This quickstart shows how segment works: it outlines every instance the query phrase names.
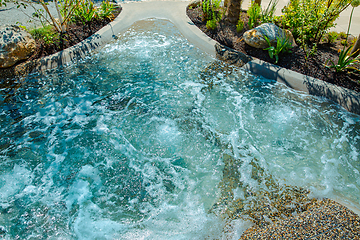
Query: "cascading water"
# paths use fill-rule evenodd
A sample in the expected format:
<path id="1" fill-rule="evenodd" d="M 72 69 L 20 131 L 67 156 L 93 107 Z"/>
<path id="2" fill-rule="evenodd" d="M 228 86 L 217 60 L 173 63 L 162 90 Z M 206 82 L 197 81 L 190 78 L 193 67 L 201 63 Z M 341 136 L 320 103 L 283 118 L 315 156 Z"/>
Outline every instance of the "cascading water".
<path id="1" fill-rule="evenodd" d="M 233 239 L 251 221 L 258 221 L 250 210 L 259 208 L 260 201 L 276 208 L 278 200 L 292 195 L 294 202 L 286 210 L 295 213 L 309 200 L 306 189 L 314 196 L 339 199 L 356 207 L 360 201 L 359 185 L 360 118 L 325 100 L 299 93 L 275 82 L 258 77 L 215 61 L 188 43 L 168 20 L 140 21 L 114 42 L 106 46 L 87 59 L 64 68 L 41 75 L 34 75 L 22 80 L 11 80 L 2 83 L 0 94 L 0 129 L 0 237 L 7 239 Z M 231 231 L 223 231 L 233 221 L 238 221 Z"/>

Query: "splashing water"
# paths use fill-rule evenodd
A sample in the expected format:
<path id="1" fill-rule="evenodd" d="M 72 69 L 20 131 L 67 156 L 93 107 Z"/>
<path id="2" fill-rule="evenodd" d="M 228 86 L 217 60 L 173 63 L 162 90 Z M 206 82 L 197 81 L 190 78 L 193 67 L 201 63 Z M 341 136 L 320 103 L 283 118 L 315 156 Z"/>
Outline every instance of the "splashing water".
<path id="1" fill-rule="evenodd" d="M 242 221 L 229 233 L 223 231 L 228 218 L 240 218 L 252 204 L 272 195 L 280 196 L 285 189 L 309 189 L 314 196 L 338 198 L 357 207 L 360 201 L 359 183 L 360 117 L 351 114 L 324 99 L 315 98 L 292 90 L 282 85 L 215 61 L 187 42 L 170 23 L 164 20 L 138 22 L 117 40 L 81 62 L 43 75 L 33 75 L 21 81 L 10 80 L 0 86 L 0 120 L 1 130 L 0 153 L 0 236 L 6 239 L 193 239 L 237 238 L 236 231 L 242 231 L 247 225 Z"/>

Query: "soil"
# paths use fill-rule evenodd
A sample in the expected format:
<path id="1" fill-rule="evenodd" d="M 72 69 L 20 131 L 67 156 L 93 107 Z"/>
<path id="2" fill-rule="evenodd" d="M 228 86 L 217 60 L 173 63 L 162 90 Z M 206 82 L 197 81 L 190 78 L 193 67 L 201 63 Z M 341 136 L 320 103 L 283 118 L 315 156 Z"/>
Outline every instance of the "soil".
<path id="1" fill-rule="evenodd" d="M 325 81 L 359 92 L 360 92 L 360 73 L 352 71 L 350 72 L 341 72 L 337 73 L 334 69 L 326 68 L 325 64 L 330 65 L 329 59 L 336 63 L 338 59 L 338 50 L 344 48 L 340 43 L 342 39 L 339 38 L 335 43 L 331 44 L 325 43 L 321 43 L 318 45 L 317 52 L 306 60 L 306 54 L 298 45 L 292 48 L 292 53 L 283 54 L 279 56 L 279 61 L 276 65 Z M 210 37 L 221 44 L 243 53 L 274 64 L 275 60 L 270 58 L 268 52 L 263 50 L 252 47 L 246 44 L 242 39 L 242 34 L 250 28 L 247 26 L 248 18 L 246 11 L 242 11 L 240 16 L 244 23 L 244 29 L 240 32 L 236 32 L 236 26 L 222 19 L 215 30 L 208 30 L 206 27 L 206 23 L 202 19 L 202 11 L 200 7 L 191 8 L 187 8 L 187 15 L 197 27 Z M 360 64 L 355 67 L 359 68 Z"/>
<path id="2" fill-rule="evenodd" d="M 113 20 L 107 19 L 93 19 L 92 21 L 84 23 L 80 22 L 70 24 L 66 33 L 60 40 L 60 38 L 54 41 L 54 43 L 48 44 L 41 40 L 36 40 L 36 49 L 34 53 L 25 61 L 19 62 L 15 65 L 8 68 L 4 68 L 0 69 L 0 78 L 13 78 L 14 76 L 18 76 L 15 69 L 18 65 L 48 56 L 67 48 L 73 46 L 89 37 L 94 34 Z M 121 6 L 113 11 L 114 19 L 119 15 L 121 11 Z M 26 74 L 29 70 L 27 69 L 23 71 Z"/>
<path id="3" fill-rule="evenodd" d="M 32 60 L 44 57 L 53 54 L 69 47 L 73 46 L 89 37 L 95 33 L 103 27 L 112 21 L 109 19 L 96 19 L 91 21 L 84 24 L 80 22 L 70 24 L 67 32 L 62 38 L 51 44 L 47 44 L 42 40 L 36 40 L 36 50 L 33 54 L 28 60 Z"/>

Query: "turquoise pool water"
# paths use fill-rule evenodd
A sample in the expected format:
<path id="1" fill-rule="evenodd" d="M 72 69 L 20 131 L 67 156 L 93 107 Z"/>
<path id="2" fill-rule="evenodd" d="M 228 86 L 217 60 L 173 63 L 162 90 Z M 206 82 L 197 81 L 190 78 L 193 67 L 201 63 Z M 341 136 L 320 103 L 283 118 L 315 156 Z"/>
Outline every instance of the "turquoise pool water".
<path id="1" fill-rule="evenodd" d="M 115 41 L 107 45 L 86 59 L 46 74 L 1 83 L 0 96 L 0 237 L 7 239 L 234 239 L 249 223 L 245 221 L 228 219 L 212 209 L 222 196 L 228 173 L 224 169 L 228 161 L 233 161 L 236 174 L 232 176 L 236 184 L 228 188 L 234 200 L 250 201 L 248 192 L 269 191 L 269 186 L 252 173 L 253 167 L 264 172 L 261 178 L 271 178 L 278 186 L 287 185 L 309 189 L 312 196 L 338 199 L 356 208 L 360 202 L 360 136 L 360 118 L 327 101 L 294 91 L 283 85 L 219 63 L 187 42 L 170 22 L 159 20 L 138 22 Z"/>

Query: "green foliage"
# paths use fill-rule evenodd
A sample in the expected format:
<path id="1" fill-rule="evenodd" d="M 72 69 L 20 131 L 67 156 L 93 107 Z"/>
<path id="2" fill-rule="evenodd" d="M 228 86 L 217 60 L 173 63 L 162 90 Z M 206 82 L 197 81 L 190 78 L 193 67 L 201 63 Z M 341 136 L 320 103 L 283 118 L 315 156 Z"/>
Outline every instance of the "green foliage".
<path id="1" fill-rule="evenodd" d="M 116 9 L 115 8 L 114 4 L 113 4 L 112 4 L 109 0 L 101 2 L 101 3 L 100 7 L 98 11 L 98 15 L 100 19 L 106 19 L 106 18 L 111 20 L 115 17 L 114 16 L 112 12 Z"/>
<path id="2" fill-rule="evenodd" d="M 216 29 L 217 25 L 216 19 L 210 19 L 212 20 L 208 20 L 206 23 L 206 25 L 207 29 L 212 30 Z"/>
<path id="3" fill-rule="evenodd" d="M 334 43 L 335 41 L 339 36 L 339 34 L 337 32 L 333 31 L 330 32 L 325 35 L 325 38 L 327 43 Z"/>
<path id="4" fill-rule="evenodd" d="M 341 72 L 347 70 L 351 70 L 360 71 L 351 65 L 353 65 L 360 62 L 359 59 L 359 57 L 360 55 L 355 58 L 352 58 L 352 55 L 349 55 L 349 53 L 353 46 L 350 46 L 350 47 L 345 50 L 346 49 L 342 49 L 339 55 L 339 58 L 337 64 L 336 64 L 331 60 L 329 61 L 333 64 L 330 66 L 326 66 L 330 68 L 334 68 L 336 72 Z"/>
<path id="5" fill-rule="evenodd" d="M 80 0 L 79 3 L 78 7 L 74 10 L 74 12 L 72 16 L 72 20 L 75 22 L 79 22 L 86 23 L 97 17 L 97 11 L 95 7 L 93 2 L 90 0 Z"/>
<path id="6" fill-rule="evenodd" d="M 284 14 L 284 21 L 285 27 L 290 28 L 298 44 L 303 44 L 318 43 L 329 29 L 335 25 L 334 21 L 338 18 L 339 14 L 347 8 L 350 4 L 352 0 L 293 0 L 282 10 Z"/>
<path id="7" fill-rule="evenodd" d="M 264 36 L 265 39 L 269 46 L 269 47 L 263 50 L 267 50 L 271 59 L 273 59 L 275 56 L 275 64 L 277 64 L 279 59 L 279 55 L 281 52 L 290 53 L 291 53 L 291 48 L 292 48 L 291 44 L 286 36 L 280 37 L 277 38 L 277 41 L 276 46 L 272 46 L 267 36 Z"/>
<path id="8" fill-rule="evenodd" d="M 8 0 L 0 0 L 0 7 L 5 6 L 6 8 L 6 3 L 11 2 Z"/>
<path id="9" fill-rule="evenodd" d="M 270 0 L 270 1 L 266 9 L 264 10 L 262 10 L 261 17 L 261 21 L 262 23 L 266 23 L 270 22 L 272 23 L 276 20 L 274 15 L 275 13 L 276 7 L 278 3 L 278 0 Z"/>
<path id="10" fill-rule="evenodd" d="M 217 25 L 218 22 L 222 19 L 222 15 L 223 15 L 221 10 L 220 7 L 221 0 L 203 0 L 201 4 L 201 6 L 203 13 L 203 20 L 206 21 L 206 25 L 207 29 L 212 30 L 216 29 Z"/>
<path id="11" fill-rule="evenodd" d="M 356 41 L 357 41 L 358 37 L 356 37 L 351 40 L 351 45 L 355 45 Z"/>
<path id="12" fill-rule="evenodd" d="M 344 40 L 341 40 L 340 44 L 341 42 L 341 46 L 342 45 L 346 47 L 347 45 L 348 47 L 348 41 L 346 39 L 342 39 Z"/>
<path id="13" fill-rule="evenodd" d="M 201 3 L 201 8 L 203 12 L 203 20 L 208 21 L 206 20 L 211 20 L 212 16 L 211 0 L 203 0 Z"/>
<path id="14" fill-rule="evenodd" d="M 113 16 L 112 12 L 115 7 L 108 1 L 102 2 L 98 11 L 91 0 L 37 0 L 33 1 L 23 0 L 0 0 L 0 6 L 5 5 L 6 7 L 6 3 L 11 2 L 16 4 L 18 8 L 21 6 L 25 8 L 30 6 L 34 9 L 34 13 L 32 15 L 33 18 L 37 18 L 41 22 L 43 27 L 46 25 L 50 24 L 54 26 L 55 31 L 63 34 L 66 32 L 69 21 L 80 21 L 84 23 L 90 21 L 95 17 L 104 18 L 112 18 Z M 57 10 L 59 9 L 56 16 L 50 12 L 48 8 L 49 4 L 54 4 Z M 36 3 L 42 6 L 42 8 L 35 7 Z"/>
<path id="15" fill-rule="evenodd" d="M 201 8 L 203 12 L 203 20 L 206 21 L 216 19 L 216 21 L 220 21 L 222 17 L 222 14 L 220 10 L 220 6 L 221 0 L 203 0 L 201 3 Z"/>
<path id="16" fill-rule="evenodd" d="M 247 13 L 249 17 L 249 19 L 248 23 L 250 30 L 258 25 L 261 18 L 261 7 L 254 1 L 252 1 L 251 4 L 250 8 L 248 9 Z"/>
<path id="17" fill-rule="evenodd" d="M 346 39 L 347 38 L 347 34 L 345 32 L 341 32 L 340 31 L 339 36 L 341 39 Z"/>
<path id="18" fill-rule="evenodd" d="M 45 44 L 51 44 L 56 42 L 59 40 L 59 36 L 60 34 L 55 30 L 53 26 L 49 25 L 39 28 L 36 28 L 29 31 L 29 33 L 33 36 L 35 40 L 43 40 Z"/>
<path id="19" fill-rule="evenodd" d="M 244 23 L 242 19 L 240 17 L 236 26 L 236 28 L 237 32 L 241 32 L 242 31 L 244 27 Z"/>
<path id="20" fill-rule="evenodd" d="M 360 6 L 360 0 L 352 0 L 351 5 L 353 8 Z"/>

